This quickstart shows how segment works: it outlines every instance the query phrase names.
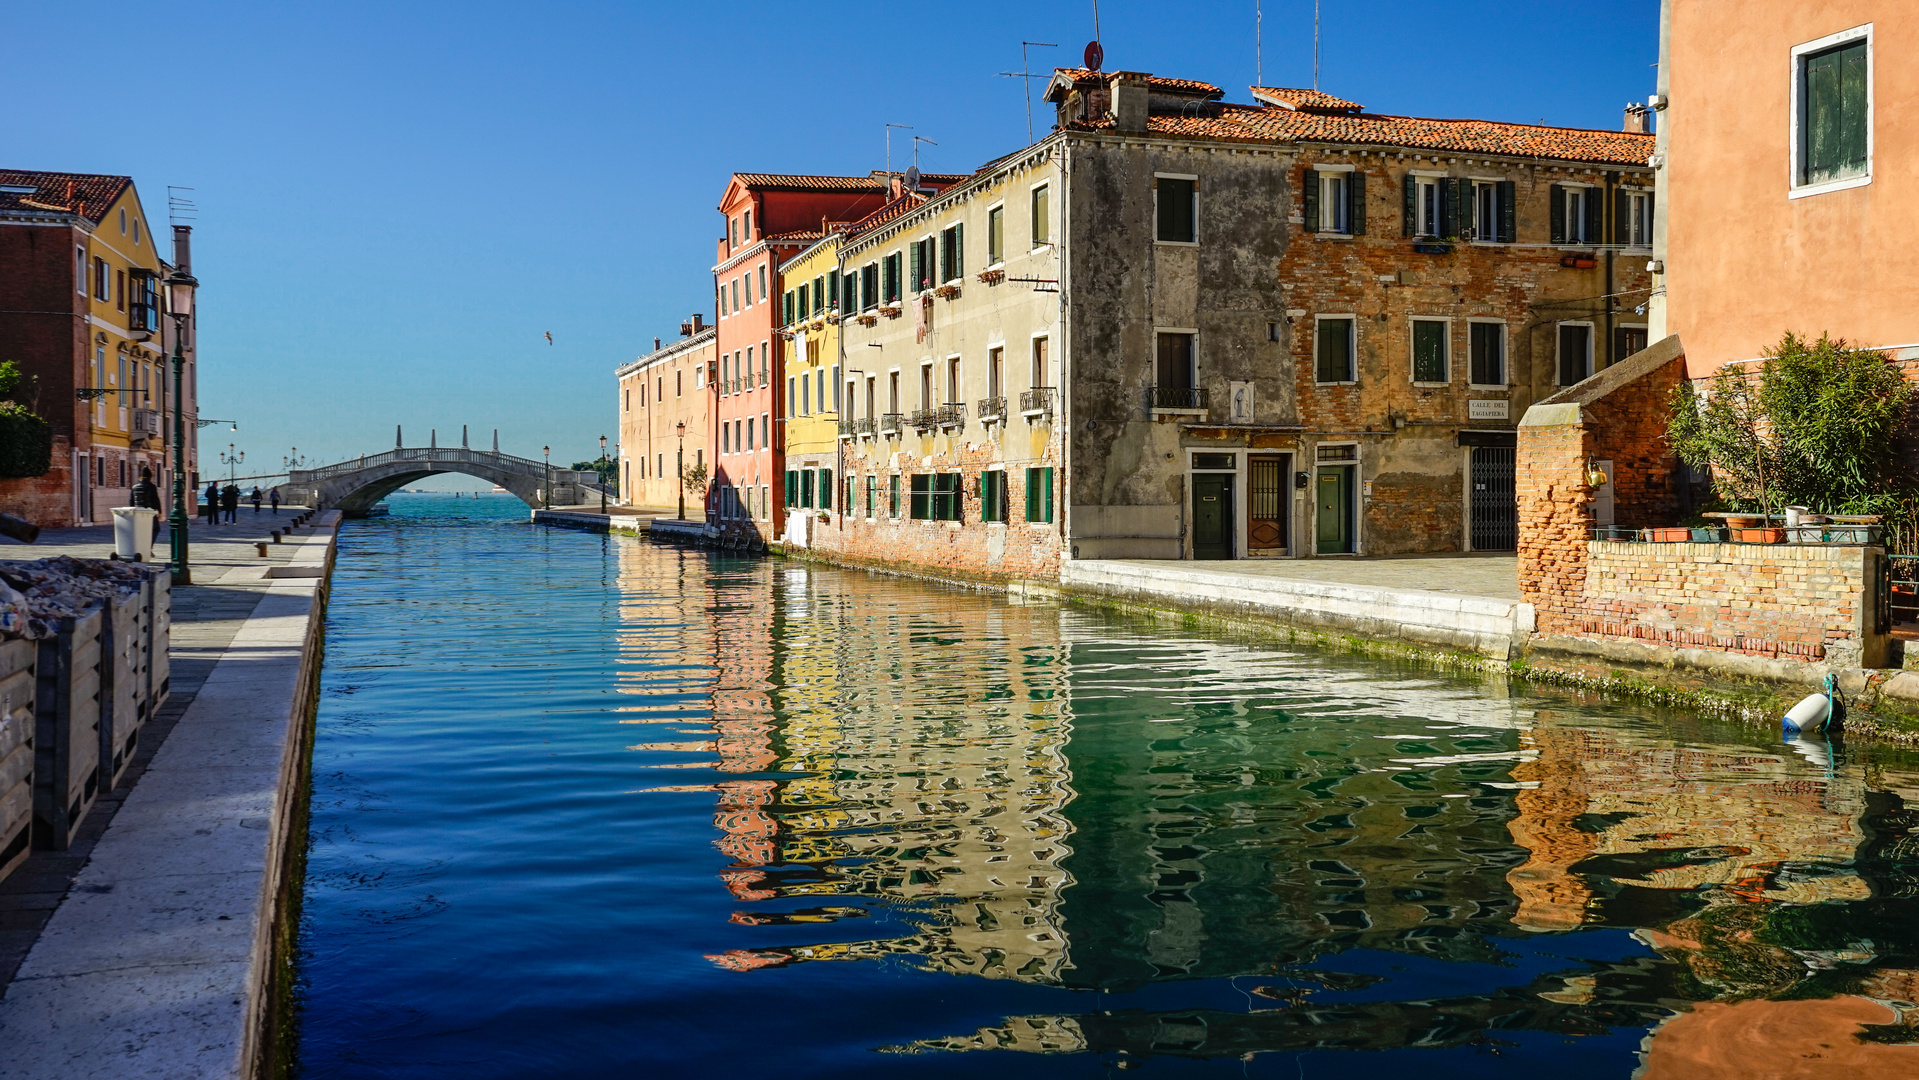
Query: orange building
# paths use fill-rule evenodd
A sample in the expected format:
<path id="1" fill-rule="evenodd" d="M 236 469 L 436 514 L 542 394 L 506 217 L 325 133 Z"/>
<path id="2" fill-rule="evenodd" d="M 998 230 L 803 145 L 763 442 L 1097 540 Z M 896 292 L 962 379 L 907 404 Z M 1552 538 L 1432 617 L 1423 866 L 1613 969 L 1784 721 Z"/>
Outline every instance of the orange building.
<path id="1" fill-rule="evenodd" d="M 1651 341 L 1676 332 L 1685 343 L 1690 375 L 1700 378 L 1727 362 L 1756 358 L 1788 330 L 1815 338 L 1823 332 L 1911 359 L 1919 355 L 1919 309 L 1909 299 L 1919 275 L 1919 251 L 1904 239 L 1919 228 L 1919 126 L 1913 122 L 1919 75 L 1919 8 L 1904 0 L 1663 0 L 1658 93 L 1651 104 L 1659 111 L 1654 268 L 1660 271 L 1651 314 Z"/>

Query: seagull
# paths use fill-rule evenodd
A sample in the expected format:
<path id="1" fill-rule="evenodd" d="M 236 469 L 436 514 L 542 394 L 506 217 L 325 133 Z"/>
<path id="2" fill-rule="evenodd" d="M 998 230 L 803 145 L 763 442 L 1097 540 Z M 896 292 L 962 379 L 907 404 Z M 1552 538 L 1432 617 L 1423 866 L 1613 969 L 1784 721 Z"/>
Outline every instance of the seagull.
<path id="1" fill-rule="evenodd" d="M 553 340 L 551 332 L 547 331 L 544 335 L 550 347 L 553 343 Z"/>

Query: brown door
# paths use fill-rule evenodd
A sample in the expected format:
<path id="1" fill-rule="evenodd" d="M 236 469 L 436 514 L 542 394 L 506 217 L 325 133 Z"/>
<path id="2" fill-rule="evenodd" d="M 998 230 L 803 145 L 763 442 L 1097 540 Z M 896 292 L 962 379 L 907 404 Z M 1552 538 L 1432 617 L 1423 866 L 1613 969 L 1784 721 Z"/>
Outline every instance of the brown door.
<path id="1" fill-rule="evenodd" d="M 1248 548 L 1253 551 L 1283 550 L 1287 548 L 1288 525 L 1285 480 L 1287 457 L 1280 455 L 1255 456 L 1248 457 Z"/>

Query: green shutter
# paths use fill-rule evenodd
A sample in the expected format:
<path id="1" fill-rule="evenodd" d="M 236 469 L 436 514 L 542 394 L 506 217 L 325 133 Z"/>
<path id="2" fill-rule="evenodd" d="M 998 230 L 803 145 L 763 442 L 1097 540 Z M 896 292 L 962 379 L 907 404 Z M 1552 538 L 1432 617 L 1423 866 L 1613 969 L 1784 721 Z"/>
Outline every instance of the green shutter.
<path id="1" fill-rule="evenodd" d="M 833 470 L 823 468 L 820 472 L 819 489 L 821 509 L 829 510 L 833 509 Z"/>
<path id="2" fill-rule="evenodd" d="M 917 293 L 922 290 L 921 280 L 922 276 L 922 256 L 920 243 L 916 241 L 909 245 L 909 291 Z"/>
<path id="3" fill-rule="evenodd" d="M 1613 217 L 1608 243 L 1624 245 L 1630 242 L 1630 211 L 1629 194 L 1624 188 L 1615 190 L 1613 201 Z"/>
<path id="4" fill-rule="evenodd" d="M 1348 215 L 1349 233 L 1356 236 L 1365 234 L 1366 224 L 1365 173 L 1356 170 L 1348 175 L 1347 193 L 1348 197 Z"/>
<path id="5" fill-rule="evenodd" d="M 1496 240 L 1502 243 L 1516 243 L 1515 203 L 1516 199 L 1516 185 L 1513 180 L 1498 181 L 1498 194 L 1500 218 Z"/>
<path id="6" fill-rule="evenodd" d="M 1457 238 L 1459 234 L 1459 208 L 1457 204 L 1457 192 L 1451 180 L 1444 178 L 1435 179 L 1440 206 L 1439 237 L 1449 239 Z"/>
<path id="7" fill-rule="evenodd" d="M 1458 234 L 1461 239 L 1469 241 L 1479 238 L 1479 231 L 1476 220 L 1475 186 L 1472 180 L 1463 178 L 1455 181 L 1458 189 Z"/>
<path id="8" fill-rule="evenodd" d="M 964 222 L 953 225 L 954 241 L 953 266 L 953 278 L 964 277 Z"/>
<path id="9" fill-rule="evenodd" d="M 1417 235 L 1417 195 L 1418 191 L 1417 178 L 1409 171 L 1403 179 L 1403 227 L 1402 236 L 1413 237 Z"/>
<path id="10" fill-rule="evenodd" d="M 1596 187 L 1588 189 L 1585 201 L 1586 219 L 1586 242 L 1596 244 L 1603 242 L 1605 215 L 1605 201 L 1603 189 Z"/>
<path id="11" fill-rule="evenodd" d="M 1554 184 L 1550 188 L 1550 229 L 1549 236 L 1552 243 L 1561 244 L 1566 242 L 1567 233 L 1566 214 L 1567 209 L 1565 189 L 1562 185 Z"/>
<path id="12" fill-rule="evenodd" d="M 1043 471 L 1044 493 L 1044 520 L 1050 524 L 1054 519 L 1053 509 L 1054 499 L 1053 480 L 1054 472 L 1053 468 L 1047 466 Z"/>
<path id="13" fill-rule="evenodd" d="M 1309 168 L 1303 171 L 1301 194 L 1302 215 L 1304 227 L 1307 232 L 1320 232 L 1319 196 L 1320 192 L 1319 174 L 1317 170 Z"/>

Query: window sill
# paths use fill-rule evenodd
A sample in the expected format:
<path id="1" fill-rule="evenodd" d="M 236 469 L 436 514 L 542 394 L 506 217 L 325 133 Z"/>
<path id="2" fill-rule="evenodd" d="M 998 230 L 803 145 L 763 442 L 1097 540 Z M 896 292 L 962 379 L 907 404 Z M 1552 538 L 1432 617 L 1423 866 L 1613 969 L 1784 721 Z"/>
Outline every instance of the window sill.
<path id="1" fill-rule="evenodd" d="M 1030 256 L 1045 253 L 1050 251 L 1052 247 L 1050 242 L 1032 248 L 1026 253 Z"/>
<path id="2" fill-rule="evenodd" d="M 1316 381 L 1313 385 L 1316 387 L 1325 387 L 1327 388 L 1349 386 L 1358 386 L 1357 380 L 1343 380 L 1330 382 Z"/>
<path id="3" fill-rule="evenodd" d="M 1796 199 L 1868 185 L 1873 180 L 1869 171 L 1866 175 L 1831 181 L 1794 187 L 1788 191 L 1788 200 Z"/>
<path id="4" fill-rule="evenodd" d="M 1172 247 L 1183 247 L 1196 248 L 1200 245 L 1198 241 L 1182 241 L 1159 239 L 1154 240 L 1155 246 Z"/>
<path id="5" fill-rule="evenodd" d="M 1416 388 L 1423 389 L 1447 389 L 1452 387 L 1451 381 L 1435 381 L 1431 382 L 1423 381 L 1414 381 L 1411 385 Z"/>
<path id="6" fill-rule="evenodd" d="M 1313 234 L 1316 239 L 1321 240 L 1348 241 L 1356 239 L 1355 235 L 1348 232 L 1332 231 L 1318 231 Z"/>
<path id="7" fill-rule="evenodd" d="M 1505 393 L 1510 391 L 1511 387 L 1506 384 L 1486 384 L 1468 383 L 1468 390 L 1488 392 Z"/>

